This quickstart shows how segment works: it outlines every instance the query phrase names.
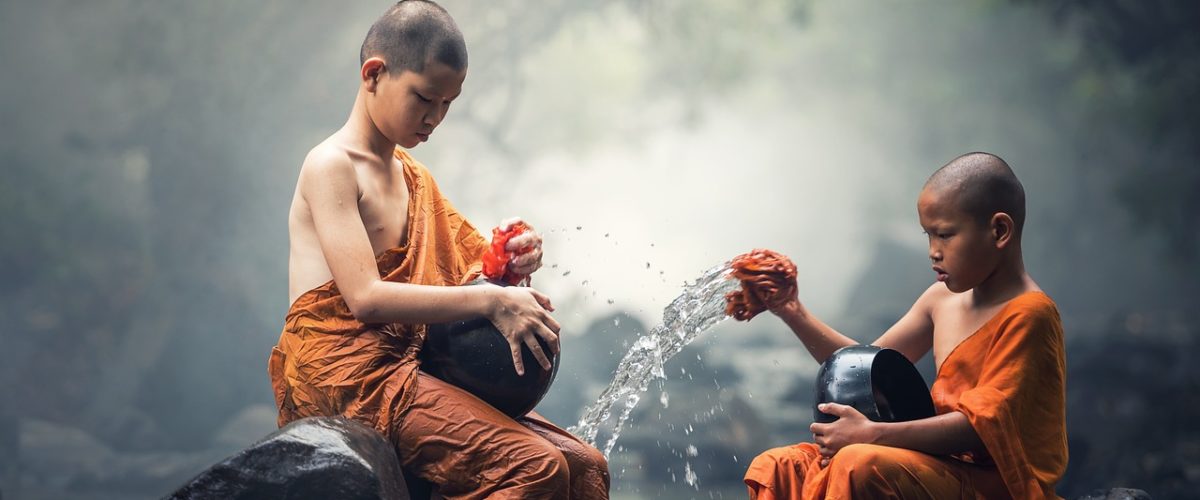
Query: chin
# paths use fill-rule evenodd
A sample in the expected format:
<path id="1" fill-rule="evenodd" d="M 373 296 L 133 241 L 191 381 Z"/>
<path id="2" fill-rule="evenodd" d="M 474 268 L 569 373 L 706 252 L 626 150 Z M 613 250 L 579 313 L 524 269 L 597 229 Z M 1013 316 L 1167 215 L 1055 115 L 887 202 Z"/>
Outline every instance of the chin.
<path id="1" fill-rule="evenodd" d="M 947 282 L 943 282 L 947 289 L 953 293 L 962 293 L 966 291 L 970 290 L 970 288 L 964 288 L 957 284 L 949 281 L 945 281 Z"/>
<path id="2" fill-rule="evenodd" d="M 416 139 L 415 139 L 407 139 L 409 140 L 399 141 L 396 143 L 406 149 L 410 149 L 414 148 L 422 142 Z"/>

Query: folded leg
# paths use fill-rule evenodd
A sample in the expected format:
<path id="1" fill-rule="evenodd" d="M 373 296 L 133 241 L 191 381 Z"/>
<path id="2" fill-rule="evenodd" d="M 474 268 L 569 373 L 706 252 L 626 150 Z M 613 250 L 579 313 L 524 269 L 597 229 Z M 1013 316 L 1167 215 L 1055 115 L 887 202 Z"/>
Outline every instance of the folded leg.
<path id="1" fill-rule="evenodd" d="M 571 470 L 573 463 L 595 465 L 595 460 L 578 447 L 584 443 L 568 443 L 564 450 L 559 447 L 568 440 L 560 436 L 556 441 L 543 436 L 557 428 L 537 417 L 529 418 L 524 425 L 502 413 L 469 393 L 424 373 L 419 373 L 411 404 L 397 423 L 392 434 L 402 465 L 417 476 L 437 484 L 439 493 L 447 499 L 515 498 L 530 499 L 568 499 L 572 490 L 581 489 L 570 483 L 579 473 Z M 607 497 L 607 488 L 599 498 Z"/>

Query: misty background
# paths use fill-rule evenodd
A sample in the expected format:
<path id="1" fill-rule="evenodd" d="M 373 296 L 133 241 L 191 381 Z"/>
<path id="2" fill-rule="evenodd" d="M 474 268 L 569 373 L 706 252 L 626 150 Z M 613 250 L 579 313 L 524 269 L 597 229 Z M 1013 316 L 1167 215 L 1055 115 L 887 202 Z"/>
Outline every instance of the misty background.
<path id="1" fill-rule="evenodd" d="M 595 399 L 633 339 L 653 326 L 684 280 L 751 248 L 769 247 L 789 255 L 799 267 L 801 298 L 828 323 L 867 343 L 892 324 L 932 280 L 914 204 L 926 176 L 956 155 L 981 149 L 1005 157 L 1024 184 L 1029 204 L 1024 245 L 1027 269 L 1059 305 L 1067 332 L 1070 468 L 1058 491 L 1069 498 L 1099 487 L 1136 486 L 1159 498 L 1190 498 L 1200 485 L 1200 372 L 1192 360 L 1200 330 L 1200 31 L 1200 3 L 1162 0 L 1012 1 L 650 0 L 445 0 L 467 39 L 471 63 L 463 94 L 430 142 L 413 150 L 457 207 L 483 231 L 516 214 L 543 232 L 547 257 L 533 284 L 553 298 L 565 332 L 562 370 L 539 411 L 566 428 Z M 286 312 L 286 216 L 300 164 L 309 149 L 344 123 L 357 90 L 358 46 L 388 2 L 107 0 L 94 2 L 2 0 L 0 4 L 0 270 L 0 498 L 159 498 L 209 465 L 274 430 L 275 416 L 265 364 Z M 611 459 L 614 498 L 744 498 L 741 474 L 758 451 L 808 439 L 815 363 L 777 319 L 764 316 L 748 324 L 724 322 L 668 363 L 668 379 L 652 386 Z M 934 376 L 928 355 L 922 364 L 927 383 Z"/>

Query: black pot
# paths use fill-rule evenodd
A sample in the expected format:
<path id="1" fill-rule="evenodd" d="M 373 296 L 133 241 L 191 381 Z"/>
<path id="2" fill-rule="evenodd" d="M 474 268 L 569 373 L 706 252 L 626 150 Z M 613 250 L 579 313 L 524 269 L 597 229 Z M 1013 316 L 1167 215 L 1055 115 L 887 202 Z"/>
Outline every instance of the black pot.
<path id="1" fill-rule="evenodd" d="M 560 362 L 559 355 L 553 354 L 546 342 L 538 337 L 539 343 L 552 365 L 550 370 L 544 370 L 527 347 L 523 346 L 522 351 L 525 375 L 517 375 L 507 341 L 495 326 L 486 317 L 455 322 L 429 325 L 425 342 L 419 356 L 422 371 L 465 390 L 513 418 L 528 414 L 548 391 L 556 375 Z"/>
<path id="2" fill-rule="evenodd" d="M 913 364 L 897 351 L 870 345 L 856 345 L 842 348 L 834 352 L 822 365 L 816 378 L 816 405 L 832 402 L 852 406 L 871 420 L 881 422 L 900 422 L 932 417 L 935 412 L 929 389 Z M 814 420 L 823 423 L 834 422 L 838 417 L 821 412 L 814 406 Z"/>

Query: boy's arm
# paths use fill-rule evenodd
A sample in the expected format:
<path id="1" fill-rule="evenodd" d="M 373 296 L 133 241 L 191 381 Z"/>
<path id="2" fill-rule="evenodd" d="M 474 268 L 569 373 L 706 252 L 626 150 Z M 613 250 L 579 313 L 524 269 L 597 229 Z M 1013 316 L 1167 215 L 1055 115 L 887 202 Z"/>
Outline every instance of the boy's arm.
<path id="1" fill-rule="evenodd" d="M 818 363 L 823 363 L 835 351 L 843 347 L 859 344 L 858 342 L 842 334 L 813 315 L 806 308 L 798 298 L 786 301 L 782 306 L 771 309 L 772 313 L 779 317 L 792 331 Z"/>
<path id="2" fill-rule="evenodd" d="M 915 364 L 932 346 L 933 323 L 931 316 L 932 304 L 945 293 L 945 287 L 936 282 L 922 294 L 907 313 L 873 343 L 878 346 L 897 350 Z M 797 297 L 792 297 L 781 305 L 769 310 L 781 319 L 801 341 L 816 361 L 822 364 L 835 351 L 843 347 L 859 344 L 855 340 L 837 331 L 810 313 Z"/>
<path id="3" fill-rule="evenodd" d="M 445 287 L 389 282 L 381 279 L 371 245 L 358 208 L 358 190 L 353 165 L 347 156 L 328 153 L 313 153 L 301 171 L 301 193 L 311 211 L 315 230 L 325 259 L 335 282 L 355 318 L 365 323 L 397 323 L 420 324 L 447 322 L 481 316 L 487 316 L 508 339 L 518 372 L 522 373 L 520 345 L 527 345 L 543 367 L 548 369 L 550 364 L 533 335 L 542 337 L 556 350 L 559 325 L 548 313 L 553 310 L 548 297 L 530 288 L 485 286 Z"/>
<path id="4" fill-rule="evenodd" d="M 873 344 L 880 347 L 893 349 L 904 355 L 909 361 L 915 364 L 932 348 L 934 324 L 932 318 L 932 308 L 934 303 L 945 295 L 948 291 L 942 283 L 938 282 L 932 285 L 920 296 L 907 313 L 890 328 L 881 335 Z"/>

